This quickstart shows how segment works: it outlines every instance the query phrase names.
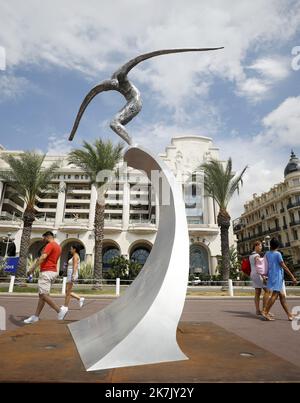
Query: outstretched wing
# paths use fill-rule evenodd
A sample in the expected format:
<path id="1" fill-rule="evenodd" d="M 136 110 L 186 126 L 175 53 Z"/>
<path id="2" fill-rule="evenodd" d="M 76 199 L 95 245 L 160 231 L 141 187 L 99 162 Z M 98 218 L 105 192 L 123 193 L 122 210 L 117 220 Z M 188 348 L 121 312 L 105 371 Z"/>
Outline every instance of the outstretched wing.
<path id="1" fill-rule="evenodd" d="M 100 93 L 104 91 L 114 90 L 115 86 L 112 84 L 112 80 L 105 80 L 96 86 L 87 94 L 82 103 L 77 114 L 71 133 L 69 137 L 69 141 L 72 141 L 74 137 L 78 127 L 83 114 L 88 105 L 95 96 Z"/>
<path id="2" fill-rule="evenodd" d="M 122 66 L 113 74 L 112 78 L 117 78 L 121 87 L 123 81 L 131 69 L 141 62 L 150 58 L 162 55 L 175 53 L 190 52 L 209 51 L 214 50 L 223 49 L 223 47 L 218 47 L 216 48 L 192 48 L 172 49 L 160 50 L 147 53 L 139 56 L 131 60 Z M 115 90 L 117 89 L 112 80 L 106 80 L 101 83 L 93 88 L 87 95 L 83 101 L 77 114 L 75 122 L 70 135 L 69 140 L 72 141 L 74 137 L 80 122 L 82 116 L 86 108 L 93 98 L 98 94 L 104 91 Z"/>
<path id="3" fill-rule="evenodd" d="M 141 62 L 150 58 L 151 58 L 162 55 L 171 54 L 173 53 L 192 52 L 207 51 L 223 49 L 225 47 L 217 47 L 215 48 L 185 48 L 173 49 L 159 50 L 143 54 L 136 57 L 128 62 L 122 66 L 114 73 L 112 77 L 125 77 L 129 72 L 134 67 Z"/>

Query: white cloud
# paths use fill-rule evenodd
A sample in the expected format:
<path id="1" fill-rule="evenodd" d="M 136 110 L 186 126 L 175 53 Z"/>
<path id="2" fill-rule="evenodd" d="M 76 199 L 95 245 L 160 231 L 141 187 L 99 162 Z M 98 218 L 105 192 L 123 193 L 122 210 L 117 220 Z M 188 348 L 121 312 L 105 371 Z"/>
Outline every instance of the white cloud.
<path id="1" fill-rule="evenodd" d="M 130 130 L 134 142 L 148 148 L 154 152 L 159 153 L 163 152 L 165 147 L 169 145 L 171 137 L 193 135 L 212 136 L 216 135 L 221 125 L 221 119 L 217 108 L 211 107 L 211 105 L 199 102 L 199 109 L 195 112 L 190 112 L 190 117 L 185 119 L 180 124 L 176 122 L 172 123 L 168 123 L 167 121 L 160 120 L 153 123 L 148 122 L 145 124 L 140 124 L 135 126 L 134 130 Z"/>
<path id="2" fill-rule="evenodd" d="M 272 57 L 260 58 L 254 61 L 254 63 L 244 68 L 246 72 L 249 70 L 257 74 L 257 76 L 248 78 L 245 77 L 237 82 L 237 89 L 236 93 L 241 96 L 245 96 L 250 102 L 255 103 L 263 100 L 270 96 L 272 88 L 280 81 L 288 77 L 291 72 L 289 62 L 287 59 L 276 56 Z"/>
<path id="3" fill-rule="evenodd" d="M 263 118 L 262 122 L 265 129 L 257 138 L 258 142 L 262 143 L 267 141 L 276 147 L 279 148 L 283 146 L 289 146 L 291 147 L 300 146 L 300 96 L 296 97 L 290 97 L 286 99 L 275 109 Z"/>
<path id="4" fill-rule="evenodd" d="M 250 69 L 255 70 L 263 76 L 271 80 L 281 80 L 285 78 L 289 75 L 291 71 L 289 61 L 285 59 L 279 58 L 278 56 L 273 58 L 269 57 L 270 58 L 262 58 L 258 59 L 251 65 L 246 68 Z"/>
<path id="5" fill-rule="evenodd" d="M 6 51 L 4 47 L 0 46 L 0 70 L 4 71 L 6 68 Z"/>
<path id="6" fill-rule="evenodd" d="M 26 68 L 33 64 L 45 68 L 60 66 L 67 69 L 80 71 L 88 79 L 104 80 L 122 63 L 139 54 L 156 49 L 183 47 L 225 46 L 224 50 L 208 53 L 193 53 L 182 55 L 170 55 L 146 61 L 133 70 L 130 76 L 134 81 L 151 89 L 150 93 L 145 91 L 145 95 L 153 97 L 159 106 L 173 110 L 172 124 L 167 124 L 160 115 L 154 124 L 146 126 L 135 124 L 136 135 L 131 131 L 136 141 L 160 153 L 171 136 L 193 134 L 214 136 L 219 123 L 218 113 L 210 104 L 207 97 L 215 77 L 233 83 L 237 94 L 255 102 L 267 98 L 278 81 L 285 79 L 289 74 L 284 59 L 277 52 L 297 34 L 300 24 L 300 1 L 260 0 L 245 1 L 219 0 L 202 1 L 162 0 L 86 0 L 54 0 L 42 3 L 36 0 L 0 2 L 0 46 L 6 47 L 7 69 Z M 263 131 L 249 140 L 233 137 L 215 143 L 221 148 L 224 158 L 232 156 L 235 169 L 240 170 L 245 164 L 249 166 L 241 196 L 233 202 L 233 217 L 241 212 L 243 202 L 249 199 L 253 193 L 258 193 L 269 189 L 273 184 L 282 180 L 283 170 L 288 158 L 282 150 L 282 146 L 299 145 L 299 98 L 289 98 L 263 119 Z M 18 94 L 25 85 L 24 79 L 10 76 L 10 80 L 0 75 L 0 96 Z M 71 145 L 64 136 L 53 135 L 49 142 L 48 154 L 64 154 L 70 150 Z M 195 126 L 190 108 L 191 102 L 199 106 L 199 113 L 203 123 Z M 209 118 L 200 110 L 203 105 Z M 253 62 L 249 56 L 257 58 Z"/>
<path id="7" fill-rule="evenodd" d="M 257 102 L 263 99 L 268 93 L 270 88 L 269 84 L 265 80 L 258 78 L 250 78 L 244 80 L 239 83 L 236 93 L 241 96 L 245 96 L 251 102 Z"/>
<path id="8" fill-rule="evenodd" d="M 68 154 L 71 150 L 72 146 L 70 142 L 69 142 L 67 138 L 69 135 L 60 136 L 58 135 L 51 135 L 48 140 L 48 144 L 47 155 L 56 156 L 62 156 Z"/>
<path id="9" fill-rule="evenodd" d="M 163 152 L 165 147 L 169 144 L 171 137 L 193 134 L 194 135 L 200 132 L 196 133 L 196 130 L 188 130 L 180 127 L 176 125 L 169 125 L 162 122 L 158 122 L 151 125 L 144 125 L 139 127 L 137 134 L 133 139 L 135 143 L 151 150 L 152 152 L 159 153 Z"/>
<path id="10" fill-rule="evenodd" d="M 252 199 L 254 193 L 260 194 L 267 191 L 275 184 L 283 181 L 283 172 L 289 158 L 289 154 L 270 147 L 268 143 L 258 146 L 254 138 L 246 140 L 245 138 L 237 137 L 232 137 L 222 141 L 218 141 L 217 144 L 221 151 L 221 155 L 225 160 L 232 156 L 233 164 L 233 169 L 238 173 L 248 164 L 248 168 L 243 179 L 244 183 L 240 190 L 240 194 L 235 194 L 229 206 L 230 212 L 233 219 L 239 216 L 243 211 L 243 207 L 246 202 Z"/>
<path id="11" fill-rule="evenodd" d="M 16 99 L 22 96 L 30 86 L 30 84 L 28 80 L 23 77 L 19 77 L 11 74 L 4 75 L 0 74 L 0 103 L 8 99 Z"/>
<path id="12" fill-rule="evenodd" d="M 245 175 L 243 188 L 241 189 L 240 196 L 236 195 L 233 199 L 230 207 L 233 218 L 239 216 L 243 210 L 243 204 L 247 201 L 251 199 L 254 193 L 258 194 L 268 191 L 274 184 L 284 181 L 284 169 L 289 159 L 289 153 L 290 149 L 300 147 L 300 96 L 287 98 L 276 108 L 262 119 L 263 128 L 262 132 L 255 135 L 251 138 L 247 138 L 235 135 L 223 140 L 217 141 L 217 145 L 220 149 L 223 157 L 226 159 L 230 156 L 232 157 L 235 171 L 240 171 L 244 166 L 248 165 L 249 167 Z"/>
<path id="13" fill-rule="evenodd" d="M 0 4 L 1 25 L 0 44 L 7 49 L 7 67 L 33 64 L 60 66 L 81 71 L 88 77 L 103 79 L 121 63 L 141 53 L 156 49 L 180 47 L 188 47 L 225 46 L 225 50 L 203 54 L 172 55 L 150 60 L 139 66 L 131 75 L 137 79 L 144 82 L 156 92 L 158 102 L 174 109 L 178 116 L 181 107 L 189 109 L 186 100 L 193 100 L 199 95 L 204 96 L 209 90 L 212 75 L 232 81 L 236 84 L 240 95 L 255 98 L 266 95 L 268 88 L 258 81 L 250 81 L 253 77 L 246 76 L 249 69 L 245 68 L 245 59 L 249 51 L 268 52 L 272 43 L 279 47 L 294 36 L 300 24 L 299 1 L 259 0 L 233 2 L 229 0 L 214 0 L 207 2 L 191 0 L 187 3 L 180 0 L 129 0 L 125 1 L 91 0 L 86 1 L 74 0 L 43 2 L 43 6 L 38 0 L 12 0 Z M 277 63 L 275 67 L 266 56 L 255 63 L 251 70 L 260 76 L 264 72 L 270 71 L 274 78 L 284 74 Z"/>

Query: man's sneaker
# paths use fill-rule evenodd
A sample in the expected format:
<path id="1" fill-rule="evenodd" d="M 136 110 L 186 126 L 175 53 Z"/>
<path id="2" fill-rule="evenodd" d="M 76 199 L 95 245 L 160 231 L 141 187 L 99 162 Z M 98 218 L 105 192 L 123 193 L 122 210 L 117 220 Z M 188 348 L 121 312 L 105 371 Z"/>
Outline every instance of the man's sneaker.
<path id="1" fill-rule="evenodd" d="M 60 310 L 57 316 L 58 320 L 63 320 L 68 311 L 68 307 L 62 306 L 60 309 Z"/>
<path id="2" fill-rule="evenodd" d="M 85 298 L 81 297 L 79 301 L 79 307 L 82 308 L 83 304 L 84 304 Z"/>
<path id="3" fill-rule="evenodd" d="M 31 324 L 36 322 L 39 321 L 39 317 L 38 317 L 34 315 L 31 316 L 23 321 L 23 322 L 27 324 Z"/>

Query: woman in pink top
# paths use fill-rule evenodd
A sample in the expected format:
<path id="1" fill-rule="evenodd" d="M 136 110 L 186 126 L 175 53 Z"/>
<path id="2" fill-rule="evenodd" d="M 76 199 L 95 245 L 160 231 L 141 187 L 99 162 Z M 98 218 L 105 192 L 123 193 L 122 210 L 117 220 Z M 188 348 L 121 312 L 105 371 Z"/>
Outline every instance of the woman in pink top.
<path id="1" fill-rule="evenodd" d="M 255 297 L 254 302 L 255 300 L 256 315 L 262 315 L 262 311 L 260 308 L 260 298 L 262 290 L 264 291 L 263 302 L 263 311 L 267 303 L 269 297 L 269 293 L 267 291 L 265 278 L 258 272 L 257 267 L 260 263 L 260 255 L 262 251 L 262 244 L 260 241 L 256 241 L 253 246 L 253 251 L 249 258 L 251 267 L 251 272 L 250 276 L 252 281 L 252 284 L 255 289 Z"/>

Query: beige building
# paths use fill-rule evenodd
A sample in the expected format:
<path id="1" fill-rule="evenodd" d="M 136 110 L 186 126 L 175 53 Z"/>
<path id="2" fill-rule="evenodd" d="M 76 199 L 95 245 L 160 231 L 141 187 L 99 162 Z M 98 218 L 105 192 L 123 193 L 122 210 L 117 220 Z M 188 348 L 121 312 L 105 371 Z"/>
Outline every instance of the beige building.
<path id="1" fill-rule="evenodd" d="M 88 176 L 79 169 L 69 165 L 66 157 L 46 156 L 45 166 L 60 159 L 60 167 L 53 181 L 54 190 L 38 197 L 36 205 L 37 218 L 33 225 L 30 253 L 36 258 L 41 248 L 41 234 L 47 230 L 52 230 L 63 249 L 60 265 L 62 266 L 67 260 L 70 245 L 75 243 L 80 246 L 82 258 L 87 262 L 93 262 L 94 246 L 93 228 L 96 198 L 96 190 L 91 184 Z M 204 194 L 202 177 L 198 167 L 209 158 L 219 159 L 219 152 L 210 138 L 198 136 L 174 137 L 170 144 L 160 156 L 173 171 L 178 182 L 183 186 L 190 240 L 190 271 L 194 273 L 215 274 L 217 263 L 216 256 L 220 254 L 220 244 L 219 229 L 216 223 L 217 209 L 212 199 Z M 143 264 L 147 257 L 155 240 L 160 213 L 156 207 L 156 196 L 152 194 L 151 184 L 140 172 L 129 169 L 130 175 L 124 177 L 108 190 L 106 197 L 104 253 L 103 257 L 105 269 L 109 268 L 110 259 L 116 255 L 124 255 Z M 3 256 L 6 250 L 12 255 L 19 252 L 22 226 L 21 218 L 24 210 L 23 202 L 8 183 L 0 182 L 0 241 L 0 252 Z M 2 149 L 0 153 L 0 169 L 8 169 L 1 156 L 12 151 Z M 15 156 L 21 151 L 14 151 Z M 6 243 L 13 238 L 14 242 Z M 139 187 L 135 186 L 138 179 Z"/>
<path id="2" fill-rule="evenodd" d="M 233 221 L 233 230 L 237 237 L 238 252 L 242 255 L 250 254 L 254 240 L 268 241 L 268 237 L 276 237 L 280 241 L 282 246 L 281 250 L 285 256 L 291 256 L 296 269 L 300 271 L 300 161 L 292 151 L 290 159 L 284 171 L 284 181 L 275 185 L 267 192 L 260 195 L 254 194 L 253 199 L 244 205 L 244 212 L 241 217 Z"/>

